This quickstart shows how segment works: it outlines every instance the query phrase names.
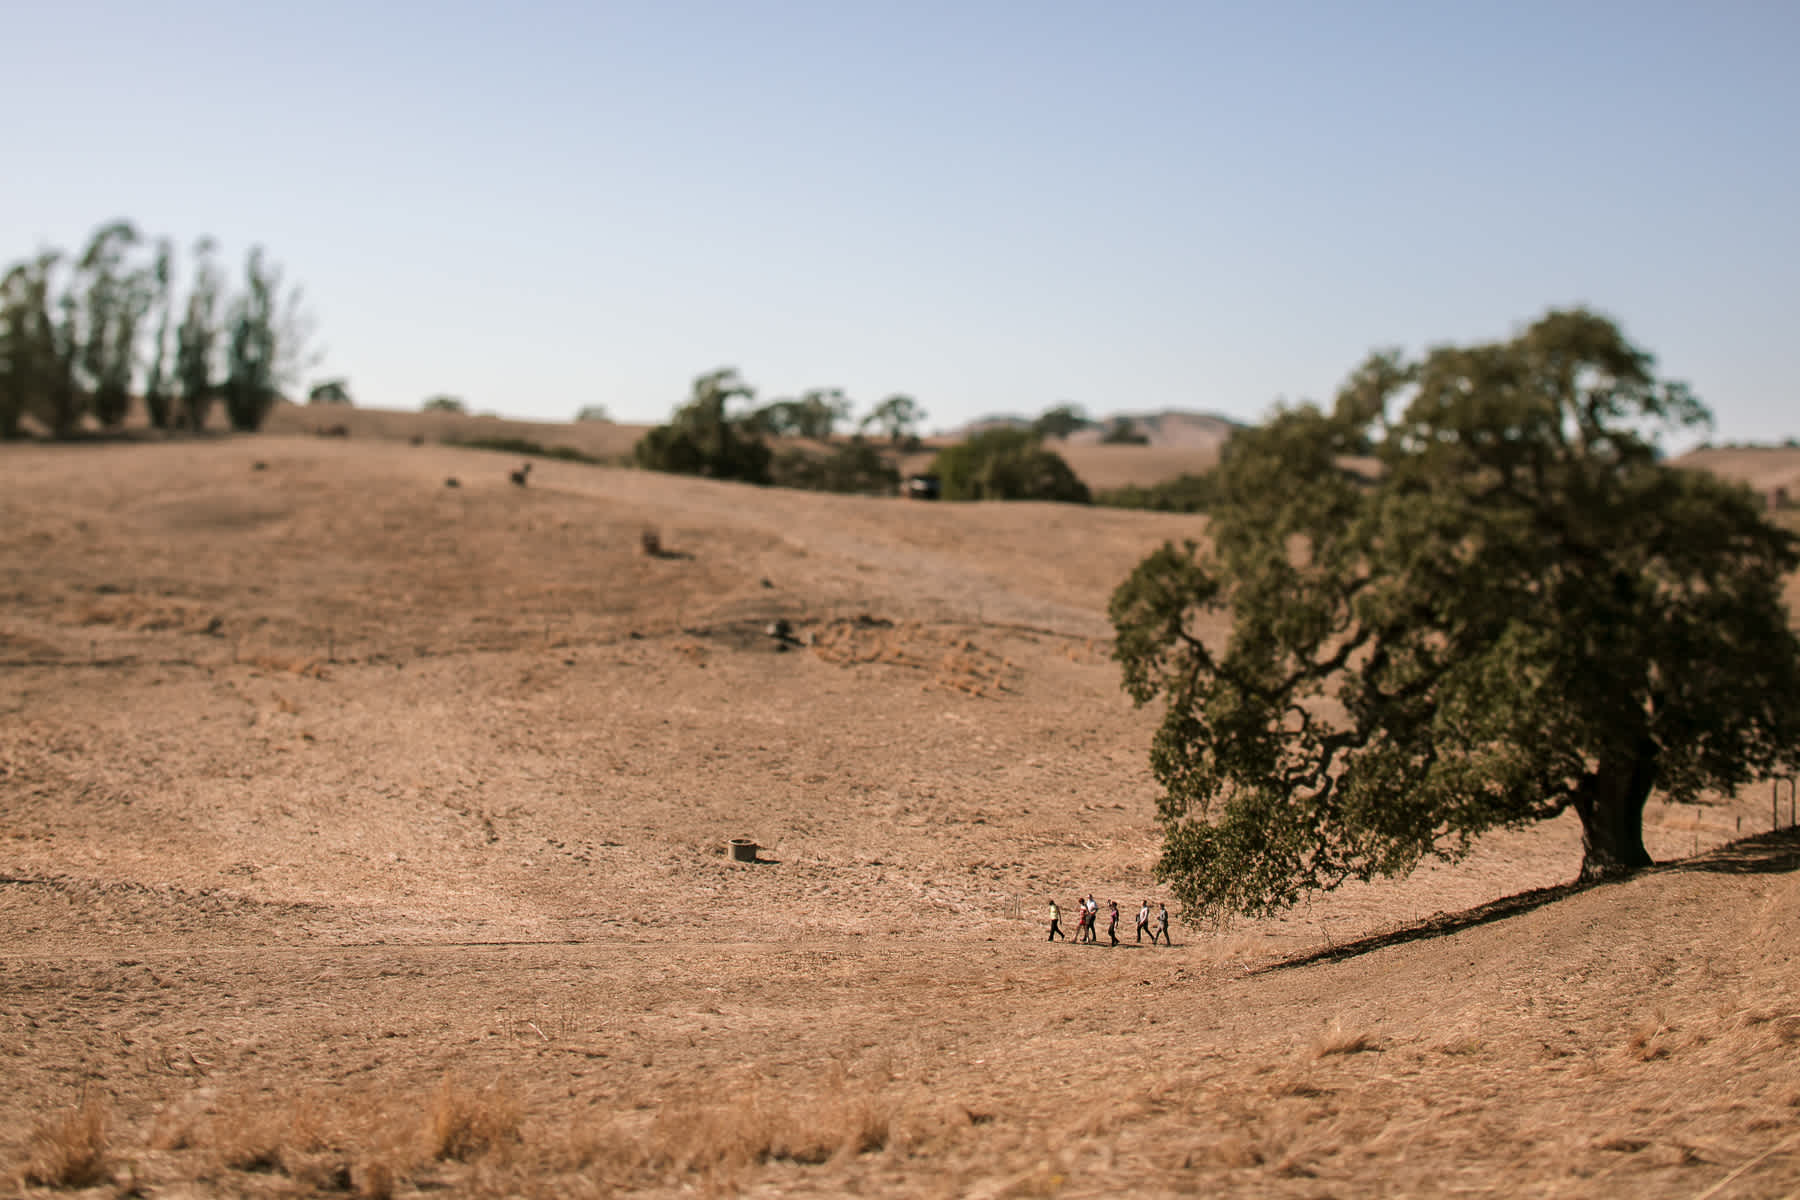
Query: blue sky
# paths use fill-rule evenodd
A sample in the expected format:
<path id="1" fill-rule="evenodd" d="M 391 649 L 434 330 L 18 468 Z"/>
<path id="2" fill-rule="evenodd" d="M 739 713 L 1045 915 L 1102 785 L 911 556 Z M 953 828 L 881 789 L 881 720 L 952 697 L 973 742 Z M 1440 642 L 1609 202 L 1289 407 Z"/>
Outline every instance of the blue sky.
<path id="1" fill-rule="evenodd" d="M 1501 337 L 1551 306 L 1585 303 L 1607 312 L 1714 409 L 1719 439 L 1768 440 L 1800 433 L 1800 153 L 1800 5 L 1788 3 L 940 3 L 346 4 L 61 2 L 12 6 L 0 63 L 9 181 L 0 192 L 0 255 L 10 262 L 45 244 L 71 246 L 115 215 L 184 240 L 213 233 L 234 262 L 258 242 L 305 288 L 325 357 L 308 379 L 343 374 L 362 405 L 404 409 L 447 391 L 482 411 L 558 421 L 593 403 L 626 420 L 662 420 L 699 372 L 733 365 L 767 398 L 841 386 L 862 410 L 895 391 L 916 396 L 938 429 L 987 413 L 1078 403 L 1095 413 L 1182 406 L 1255 419 L 1280 397 L 1325 399 L 1370 348 Z"/>

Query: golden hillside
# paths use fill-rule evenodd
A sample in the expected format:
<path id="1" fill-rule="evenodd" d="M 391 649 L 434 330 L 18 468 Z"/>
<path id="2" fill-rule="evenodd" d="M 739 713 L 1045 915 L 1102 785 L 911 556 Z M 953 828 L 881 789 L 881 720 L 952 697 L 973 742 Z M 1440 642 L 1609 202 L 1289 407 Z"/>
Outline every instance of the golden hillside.
<path id="1" fill-rule="evenodd" d="M 1130 913 L 1158 899 L 1149 713 L 1132 710 L 1107 655 L 1106 597 L 1135 560 L 1164 539 L 1203 533 L 1200 519 L 1054 505 L 935 505 L 779 491 L 544 460 L 521 489 L 505 456 L 406 440 L 427 427 L 352 410 L 348 439 L 285 434 L 160 445 L 0 446 L 0 931 L 0 1177 L 160 1195 L 1339 1195 L 1779 1196 L 1800 1185 L 1800 841 L 1770 828 L 1767 791 L 1704 808 L 1653 806 L 1645 840 L 1664 867 L 1624 883 L 1563 895 L 1580 855 L 1570 822 L 1490 838 L 1472 861 L 1327 896 L 1281 919 L 1176 929 L 1172 948 L 1137 945 Z M 1045 904 L 1091 893 L 1124 909 L 1121 947 L 1045 944 Z M 598 456 L 628 431 L 568 426 Z M 732 861 L 729 838 L 758 843 L 756 862 Z"/>

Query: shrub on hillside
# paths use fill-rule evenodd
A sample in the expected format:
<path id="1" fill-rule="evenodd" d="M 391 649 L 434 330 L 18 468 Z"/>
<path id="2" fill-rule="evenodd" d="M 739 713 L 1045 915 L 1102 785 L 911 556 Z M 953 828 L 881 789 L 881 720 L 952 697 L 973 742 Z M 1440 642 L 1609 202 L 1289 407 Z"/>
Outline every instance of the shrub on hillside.
<path id="1" fill-rule="evenodd" d="M 884 458 L 878 449 L 858 434 L 848 442 L 823 455 L 800 449 L 785 450 L 774 458 L 771 471 L 773 484 L 784 487 L 842 493 L 886 495 L 897 491 L 900 478 L 898 470 Z"/>
<path id="2" fill-rule="evenodd" d="M 762 484 L 770 483 L 771 451 L 761 439 L 743 434 L 728 424 L 709 429 L 688 428 L 677 425 L 663 425 L 651 429 L 635 444 L 633 457 L 638 466 L 653 470 Z"/>
<path id="3" fill-rule="evenodd" d="M 1030 423 L 1030 432 L 1040 438 L 1054 438 L 1065 439 L 1076 432 L 1091 428 L 1095 424 L 1078 405 L 1064 405 L 1050 408 Z"/>
<path id="4" fill-rule="evenodd" d="M 512 437 L 446 438 L 445 444 L 459 447 L 497 451 L 513 455 L 540 457 L 586 464 L 603 464 L 605 460 L 568 446 L 546 446 L 528 439 Z"/>
<path id="5" fill-rule="evenodd" d="M 645 434 L 634 447 L 634 460 L 639 466 L 655 470 L 768 485 L 772 452 L 753 428 L 747 425 L 744 417 L 731 415 L 729 407 L 733 402 L 754 400 L 754 391 L 740 380 L 735 370 L 722 369 L 695 379 L 689 401 L 677 410 L 669 424 L 657 426 Z"/>
<path id="6" fill-rule="evenodd" d="M 1101 439 L 1101 444 L 1114 445 L 1148 445 L 1150 440 L 1147 434 L 1141 432 L 1130 418 L 1118 417 L 1111 422 Z"/>
<path id="7" fill-rule="evenodd" d="M 1091 498 L 1088 488 L 1071 470 L 1061 456 L 1045 448 L 1037 435 L 1021 429 L 995 428 L 977 434 L 963 442 L 938 452 L 930 471 L 941 479 L 942 497 L 948 500 L 1041 500 L 1088 504 Z"/>
<path id="8" fill-rule="evenodd" d="M 309 389 L 307 400 L 308 405 L 329 405 L 353 407 L 354 403 L 346 381 L 340 377 L 317 383 Z"/>
<path id="9" fill-rule="evenodd" d="M 1197 513 L 1208 511 L 1218 498 L 1218 486 L 1213 476 L 1184 473 L 1176 478 L 1147 487 L 1132 485 L 1101 491 L 1095 494 L 1094 503 L 1104 506 L 1164 512 Z"/>

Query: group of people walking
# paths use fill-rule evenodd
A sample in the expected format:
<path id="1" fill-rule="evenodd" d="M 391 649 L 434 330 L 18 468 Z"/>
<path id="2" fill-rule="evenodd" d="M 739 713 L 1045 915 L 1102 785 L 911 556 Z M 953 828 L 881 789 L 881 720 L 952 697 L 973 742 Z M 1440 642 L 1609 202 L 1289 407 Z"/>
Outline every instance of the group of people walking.
<path id="1" fill-rule="evenodd" d="M 1077 899 L 1077 928 L 1072 939 L 1061 928 L 1061 909 L 1054 898 L 1049 903 L 1050 922 L 1048 940 L 1053 941 L 1060 938 L 1077 942 L 1097 943 L 1096 927 L 1099 916 L 1099 906 L 1094 895 Z M 1155 945 L 1160 937 L 1164 945 L 1170 945 L 1168 929 L 1169 917 L 1165 904 L 1159 904 L 1153 928 L 1149 901 L 1145 899 L 1137 914 L 1136 941 L 1141 944 L 1147 932 L 1151 944 Z M 1120 944 L 1117 929 L 1120 919 L 1120 910 L 1116 901 L 1108 901 L 1108 932 L 1111 946 Z"/>

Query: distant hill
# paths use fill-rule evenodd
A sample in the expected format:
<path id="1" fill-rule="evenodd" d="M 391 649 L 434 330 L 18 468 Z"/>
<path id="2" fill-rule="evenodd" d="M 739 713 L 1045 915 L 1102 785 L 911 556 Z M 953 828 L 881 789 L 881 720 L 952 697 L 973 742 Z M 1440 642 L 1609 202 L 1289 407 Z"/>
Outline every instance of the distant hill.
<path id="1" fill-rule="evenodd" d="M 1245 424 L 1217 414 L 1182 410 L 1163 410 L 1156 412 L 1111 414 L 1099 420 L 1098 427 L 1078 432 L 1066 440 L 1073 445 L 1099 443 L 1107 428 L 1119 419 L 1130 420 L 1135 431 L 1147 437 L 1149 446 L 1187 449 L 1218 448 Z"/>
<path id="2" fill-rule="evenodd" d="M 989 414 L 974 419 L 959 427 L 947 431 L 941 436 L 958 440 L 996 428 L 1028 428 L 1036 418 L 1014 414 Z"/>
<path id="3" fill-rule="evenodd" d="M 1769 493 L 1778 488 L 1785 490 L 1790 498 L 1800 498 L 1800 446 L 1724 446 L 1692 450 L 1672 460 L 1675 465 L 1704 470 L 1724 478 L 1740 481 L 1760 492 Z"/>
<path id="4" fill-rule="evenodd" d="M 1148 437 L 1149 446 L 1188 449 L 1215 449 L 1246 424 L 1218 414 L 1188 410 L 1167 409 L 1154 412 L 1118 412 L 1096 417 L 1094 427 L 1074 433 L 1065 442 L 1073 447 L 1099 444 L 1107 428 L 1120 419 L 1131 420 L 1136 431 Z M 952 437 L 963 438 L 994 428 L 1029 428 L 1036 418 L 1012 414 L 994 414 L 977 418 L 952 433 Z"/>

